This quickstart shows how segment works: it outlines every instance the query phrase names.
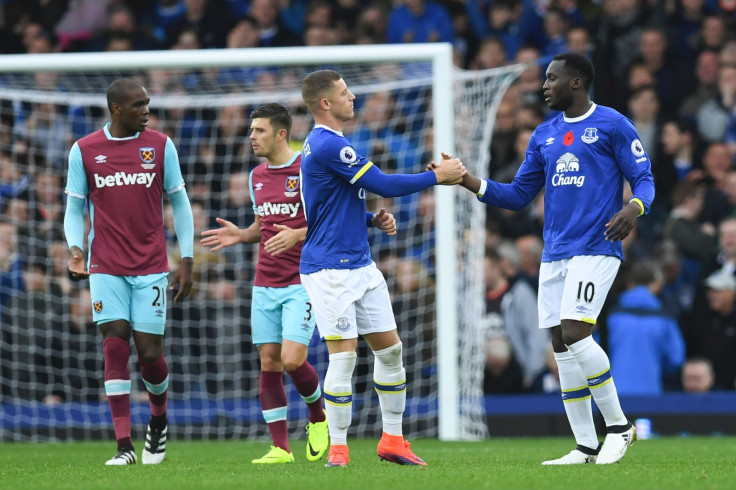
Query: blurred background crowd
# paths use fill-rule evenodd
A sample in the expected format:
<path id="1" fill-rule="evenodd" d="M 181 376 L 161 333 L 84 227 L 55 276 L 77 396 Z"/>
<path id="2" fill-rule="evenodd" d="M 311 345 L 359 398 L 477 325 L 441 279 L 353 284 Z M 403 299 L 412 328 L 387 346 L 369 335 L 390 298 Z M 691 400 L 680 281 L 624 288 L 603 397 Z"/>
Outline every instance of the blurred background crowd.
<path id="1" fill-rule="evenodd" d="M 516 63 L 530 63 L 499 104 L 485 175 L 501 182 L 513 179 L 534 128 L 551 115 L 541 97 L 546 60 L 558 53 L 575 50 L 591 58 L 597 71 L 592 100 L 622 112 L 634 122 L 652 162 L 657 192 L 652 209 L 625 242 L 626 257 L 595 334 L 609 354 L 620 394 L 655 394 L 670 391 L 736 390 L 736 1 L 725 0 L 0 0 L 0 54 L 14 54 L 442 42 L 452 42 L 457 69 L 484 70 Z M 72 399 L 94 400 L 100 396 L 101 356 L 85 283 L 71 283 L 66 274 L 67 251 L 62 228 L 66 155 L 74 140 L 96 129 L 68 108 L 47 104 L 21 105 L 2 98 L 0 108 L 0 298 L 2 309 L 2 396 L 57 403 Z M 486 338 L 485 393 L 558 392 L 556 369 L 546 333 L 537 329 L 536 284 L 542 247 L 543 196 L 521 212 L 489 208 L 486 225 L 486 315 L 482 320 Z M 253 275 L 254 246 L 213 254 L 196 245 L 195 299 L 172 309 L 169 336 L 173 372 L 186 370 L 192 385 L 173 385 L 173 392 L 238 390 L 253 393 L 259 367 L 248 337 L 249 284 Z M 171 136 L 179 151 L 198 233 L 212 226 L 217 215 L 247 227 L 253 218 L 248 191 L 248 171 L 257 163 L 247 139 L 250 107 L 232 106 L 191 114 L 184 110 L 155 108 L 155 94 L 196 89 L 207 77 L 150 72 L 145 83 L 152 95 L 152 127 Z M 430 192 L 410 201 L 397 201 L 393 212 L 409 225 L 399 247 L 376 247 L 375 258 L 390 283 L 400 333 L 419 348 L 407 351 L 407 367 L 435 356 L 432 240 L 434 203 Z M 355 103 L 359 115 L 345 135 L 386 171 L 420 172 L 431 154 L 430 139 L 404 136 L 407 127 L 418 124 L 397 113 L 413 100 L 385 92 Z M 209 83 L 267 85 L 283 75 L 274 69 L 222 69 Z M 292 136 L 296 150 L 312 124 L 304 106 L 295 106 Z M 241 369 L 253 375 L 237 381 L 221 365 L 222 358 L 249 359 Z M 32 82 L 37 90 L 66 90 L 53 75 L 37 73 Z M 223 342 L 229 328 L 237 343 Z M 426 369 L 411 376 L 432 376 Z M 23 369 L 28 358 L 36 368 Z M 166 222 L 173 245 L 173 226 Z M 92 116 L 104 121 L 104 112 Z"/>

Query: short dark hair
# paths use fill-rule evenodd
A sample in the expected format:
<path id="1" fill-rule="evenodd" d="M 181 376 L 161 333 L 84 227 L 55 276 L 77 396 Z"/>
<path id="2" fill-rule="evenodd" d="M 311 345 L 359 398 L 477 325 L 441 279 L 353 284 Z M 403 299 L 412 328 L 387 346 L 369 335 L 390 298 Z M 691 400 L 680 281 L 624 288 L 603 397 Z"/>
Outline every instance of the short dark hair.
<path id="1" fill-rule="evenodd" d="M 334 88 L 334 83 L 343 78 L 337 71 L 331 70 L 318 70 L 307 75 L 304 79 L 302 85 L 302 98 L 312 112 L 317 108 L 323 95 L 330 91 Z"/>
<path id="2" fill-rule="evenodd" d="M 287 133 L 287 141 L 289 140 L 292 126 L 292 117 L 287 108 L 281 104 L 277 103 L 268 103 L 257 108 L 251 112 L 251 119 L 261 118 L 268 119 L 272 127 L 277 131 L 281 129 L 285 129 Z"/>
<path id="3" fill-rule="evenodd" d="M 654 261 L 645 259 L 637 262 L 630 270 L 628 273 L 628 282 L 634 286 L 647 286 L 657 281 L 663 282 L 664 278 L 664 274 L 662 271 L 661 266 Z"/>
<path id="4" fill-rule="evenodd" d="M 558 61 L 563 61 L 565 64 L 565 69 L 574 76 L 581 78 L 583 85 L 586 89 L 590 89 L 593 83 L 595 76 L 595 71 L 591 62 L 584 56 L 580 54 L 571 52 L 555 55 L 553 60 Z"/>
<path id="5" fill-rule="evenodd" d="M 139 87 L 144 88 L 141 83 L 131 78 L 119 78 L 111 83 L 106 92 L 108 109 L 112 114 L 112 107 L 113 103 L 122 103 L 123 99 L 127 97 L 132 87 Z"/>

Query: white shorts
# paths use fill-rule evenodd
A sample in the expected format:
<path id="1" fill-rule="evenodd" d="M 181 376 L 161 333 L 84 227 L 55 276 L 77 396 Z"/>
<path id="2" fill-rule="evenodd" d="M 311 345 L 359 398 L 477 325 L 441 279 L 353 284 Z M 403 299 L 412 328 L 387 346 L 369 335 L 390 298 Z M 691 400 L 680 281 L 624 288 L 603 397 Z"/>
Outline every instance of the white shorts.
<path id="1" fill-rule="evenodd" d="M 311 300 L 320 336 L 327 340 L 353 339 L 361 335 L 388 331 L 396 329 L 396 325 L 386 282 L 381 272 L 376 267 L 374 262 L 369 265 L 356 269 L 325 269 L 314 273 L 301 275 L 301 281 Z"/>
<path id="2" fill-rule="evenodd" d="M 549 328 L 560 325 L 562 319 L 582 321 L 594 325 L 602 309 L 608 293 L 618 272 L 621 262 L 617 257 L 600 255 L 598 256 L 576 256 L 569 259 L 541 263 L 539 275 L 538 308 L 540 328 Z"/>

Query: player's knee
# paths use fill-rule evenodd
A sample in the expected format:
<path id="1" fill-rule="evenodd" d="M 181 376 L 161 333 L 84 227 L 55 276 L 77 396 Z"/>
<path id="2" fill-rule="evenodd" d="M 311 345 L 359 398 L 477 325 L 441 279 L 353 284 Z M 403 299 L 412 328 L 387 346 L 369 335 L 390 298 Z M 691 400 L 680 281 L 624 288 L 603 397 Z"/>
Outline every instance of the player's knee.
<path id="1" fill-rule="evenodd" d="M 284 367 L 287 371 L 292 372 L 296 370 L 303 365 L 305 361 L 301 358 L 289 357 L 285 357 L 282 361 Z"/>
<path id="2" fill-rule="evenodd" d="M 144 348 L 139 350 L 138 355 L 140 361 L 148 363 L 152 363 L 158 360 L 162 356 L 163 352 L 160 346 L 153 345 L 149 345 Z"/>
<path id="3" fill-rule="evenodd" d="M 390 347 L 378 351 L 374 351 L 376 361 L 387 367 L 396 367 L 401 368 L 403 363 L 402 354 L 402 344 L 399 340 L 399 342 Z"/>

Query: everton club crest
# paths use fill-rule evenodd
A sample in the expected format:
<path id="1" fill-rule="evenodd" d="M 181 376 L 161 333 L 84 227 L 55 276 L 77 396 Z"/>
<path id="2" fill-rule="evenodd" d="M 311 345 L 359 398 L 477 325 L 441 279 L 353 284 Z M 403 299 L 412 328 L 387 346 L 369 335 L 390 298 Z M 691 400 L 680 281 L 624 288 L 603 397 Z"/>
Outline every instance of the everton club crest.
<path id="1" fill-rule="evenodd" d="M 594 143 L 594 142 L 598 140 L 597 130 L 599 130 L 596 128 L 586 128 L 584 134 L 581 138 L 582 141 L 588 144 Z"/>

